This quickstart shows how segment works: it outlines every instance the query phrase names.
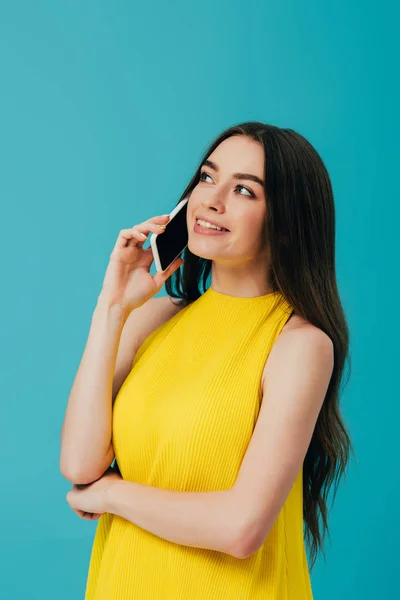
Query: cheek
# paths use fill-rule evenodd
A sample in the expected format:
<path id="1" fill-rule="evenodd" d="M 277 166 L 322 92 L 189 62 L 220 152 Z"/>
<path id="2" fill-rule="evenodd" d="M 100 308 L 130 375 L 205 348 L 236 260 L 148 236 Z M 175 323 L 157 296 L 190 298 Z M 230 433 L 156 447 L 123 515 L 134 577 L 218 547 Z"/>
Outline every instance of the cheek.
<path id="1" fill-rule="evenodd" d="M 251 232 L 254 238 L 258 238 L 265 234 L 266 229 L 265 212 L 255 211 L 253 212 L 244 212 L 240 215 L 235 220 L 239 225 L 240 229 L 247 232 Z"/>
<path id="2" fill-rule="evenodd" d="M 238 219 L 238 232 L 242 241 L 241 242 L 247 247 L 257 251 L 265 246 L 267 239 L 267 230 L 265 218 L 265 213 L 261 214 L 243 215 L 242 219 Z"/>
<path id="3" fill-rule="evenodd" d="M 194 222 L 194 215 L 199 211 L 201 202 L 196 200 L 196 196 L 194 195 L 194 191 L 193 191 L 188 201 L 187 206 L 187 225 L 191 226 Z"/>

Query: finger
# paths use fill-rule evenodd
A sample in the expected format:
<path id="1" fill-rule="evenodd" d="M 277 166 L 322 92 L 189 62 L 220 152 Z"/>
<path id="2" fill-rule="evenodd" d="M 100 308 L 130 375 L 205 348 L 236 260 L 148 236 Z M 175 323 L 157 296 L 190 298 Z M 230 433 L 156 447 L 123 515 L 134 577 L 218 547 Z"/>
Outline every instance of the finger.
<path id="1" fill-rule="evenodd" d="M 172 274 L 174 272 L 184 263 L 184 261 L 181 257 L 177 257 L 169 266 L 163 273 L 156 273 L 153 278 L 156 283 L 157 286 L 161 287 L 165 282 Z"/>
<path id="2" fill-rule="evenodd" d="M 160 215 L 152 217 L 143 223 L 149 222 L 160 223 L 167 224 L 170 219 L 170 215 L 168 214 L 164 215 Z"/>
<path id="3" fill-rule="evenodd" d="M 148 233 L 152 232 L 158 234 L 162 234 L 165 230 L 165 225 L 161 224 L 144 223 L 142 224 L 136 225 L 130 229 L 121 230 L 116 242 L 115 249 L 119 249 L 124 248 L 133 243 L 135 246 L 141 247 L 145 243 L 148 238 Z"/>
<path id="4" fill-rule="evenodd" d="M 94 520 L 98 518 L 102 515 L 98 513 L 93 513 L 87 512 L 85 513 L 84 514 L 84 518 L 88 519 L 89 520 Z"/>
<path id="5" fill-rule="evenodd" d="M 142 262 L 142 266 L 150 268 L 151 264 L 153 263 L 154 259 L 153 251 L 151 246 L 147 247 L 149 248 L 143 249 L 143 256 L 141 260 Z"/>
<path id="6" fill-rule="evenodd" d="M 162 232 L 165 228 L 169 221 L 170 217 L 169 215 L 161 215 L 150 218 L 141 223 L 134 225 L 131 229 L 126 231 L 136 231 L 140 234 L 144 234 L 148 238 L 148 233 L 152 232 L 154 233 L 158 233 Z"/>
<path id="7" fill-rule="evenodd" d="M 86 520 L 93 520 L 98 518 L 103 514 L 101 513 L 93 513 L 87 512 L 77 509 L 75 509 L 74 512 L 75 512 L 79 515 L 78 516 Z"/>
<path id="8" fill-rule="evenodd" d="M 121 249 L 126 247 L 130 244 L 137 245 L 135 246 L 141 247 L 147 239 L 147 236 L 138 231 L 135 225 L 135 228 L 121 230 L 118 236 L 114 249 Z"/>
<path id="9" fill-rule="evenodd" d="M 164 232 L 167 226 L 167 223 L 158 223 L 146 222 L 141 224 L 135 225 L 131 231 L 138 232 L 140 236 L 144 234 L 148 238 L 148 233 L 152 232 L 158 234 Z"/>

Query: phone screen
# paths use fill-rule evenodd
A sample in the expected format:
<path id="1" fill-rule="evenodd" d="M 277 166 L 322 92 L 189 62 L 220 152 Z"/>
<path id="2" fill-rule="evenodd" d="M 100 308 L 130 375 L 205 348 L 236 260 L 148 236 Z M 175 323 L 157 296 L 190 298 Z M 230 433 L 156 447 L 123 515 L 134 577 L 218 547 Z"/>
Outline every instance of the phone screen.
<path id="1" fill-rule="evenodd" d="M 167 225 L 165 230 L 162 234 L 158 235 L 155 241 L 162 270 L 165 270 L 182 252 L 188 244 L 188 233 L 186 221 L 187 213 L 187 201 L 170 220 Z"/>

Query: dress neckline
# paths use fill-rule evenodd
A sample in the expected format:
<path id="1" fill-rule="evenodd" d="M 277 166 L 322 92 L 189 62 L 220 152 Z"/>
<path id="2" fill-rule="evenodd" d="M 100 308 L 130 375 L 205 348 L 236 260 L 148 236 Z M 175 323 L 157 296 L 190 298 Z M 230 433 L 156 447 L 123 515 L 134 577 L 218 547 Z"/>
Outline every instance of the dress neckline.
<path id="1" fill-rule="evenodd" d="M 259 302 L 263 302 L 271 300 L 275 300 L 278 296 L 282 296 L 279 291 L 271 292 L 267 294 L 258 296 L 250 297 L 241 297 L 230 295 L 217 291 L 210 285 L 205 293 L 214 298 L 224 300 L 228 302 L 244 303 Z"/>

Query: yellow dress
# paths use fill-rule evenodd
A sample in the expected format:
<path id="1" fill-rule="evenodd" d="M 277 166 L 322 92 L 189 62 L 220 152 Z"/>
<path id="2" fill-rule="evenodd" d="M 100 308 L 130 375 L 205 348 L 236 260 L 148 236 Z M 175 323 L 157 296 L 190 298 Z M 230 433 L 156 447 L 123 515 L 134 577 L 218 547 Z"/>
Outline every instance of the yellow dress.
<path id="1" fill-rule="evenodd" d="M 185 307 L 149 335 L 137 351 L 131 369 L 116 398 L 113 411 L 113 447 L 123 479 L 175 491 L 200 492 L 228 489 L 233 486 L 255 426 L 262 397 L 260 386 L 264 365 L 274 342 L 294 309 L 279 292 L 251 298 L 241 298 L 220 293 L 210 287 L 198 299 Z M 97 523 L 87 579 L 85 600 L 313 600 L 303 534 L 302 468 L 263 546 L 247 559 L 239 559 L 222 552 L 177 544 L 160 537 L 117 515 L 104 513 Z"/>

